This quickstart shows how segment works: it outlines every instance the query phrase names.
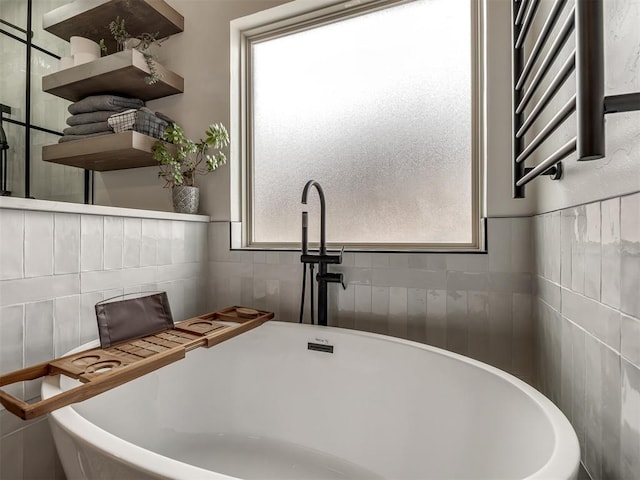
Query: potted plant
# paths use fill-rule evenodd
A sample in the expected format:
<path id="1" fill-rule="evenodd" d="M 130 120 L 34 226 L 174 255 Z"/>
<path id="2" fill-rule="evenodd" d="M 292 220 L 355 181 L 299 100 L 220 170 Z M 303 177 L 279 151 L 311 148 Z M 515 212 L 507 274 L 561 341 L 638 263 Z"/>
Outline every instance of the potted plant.
<path id="1" fill-rule="evenodd" d="M 165 180 L 165 188 L 171 188 L 174 210 L 178 213 L 197 213 L 199 202 L 199 190 L 195 185 L 195 175 L 203 175 L 211 172 L 225 164 L 227 159 L 222 150 L 229 145 L 229 136 L 225 127 L 220 123 L 214 123 L 205 130 L 205 138 L 195 142 L 187 137 L 181 127 L 176 124 L 169 125 L 166 129 L 163 138 L 165 142 L 157 141 L 152 148 L 153 159 L 157 161 L 160 168 L 159 177 Z M 173 144 L 172 148 L 167 144 Z"/>
<path id="2" fill-rule="evenodd" d="M 157 39 L 159 33 L 143 33 L 134 37 L 130 35 L 126 29 L 125 23 L 125 19 L 118 16 L 115 20 L 111 21 L 108 26 L 111 33 L 116 43 L 118 52 L 129 49 L 134 48 L 142 53 L 150 73 L 149 75 L 145 77 L 145 82 L 151 86 L 163 78 L 156 65 L 157 57 L 149 51 L 152 46 L 160 46 L 167 39 Z M 100 42 L 100 47 L 103 53 L 107 54 L 107 48 L 103 38 Z"/>

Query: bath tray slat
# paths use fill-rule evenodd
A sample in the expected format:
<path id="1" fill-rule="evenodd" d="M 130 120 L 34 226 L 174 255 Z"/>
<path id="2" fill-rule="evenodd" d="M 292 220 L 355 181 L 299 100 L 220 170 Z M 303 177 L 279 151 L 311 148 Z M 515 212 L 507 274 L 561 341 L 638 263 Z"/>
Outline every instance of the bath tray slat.
<path id="1" fill-rule="evenodd" d="M 97 348 L 70 355 L 0 376 L 0 388 L 15 383 L 52 375 L 63 375 L 82 381 L 80 385 L 50 398 L 30 404 L 16 398 L 0 389 L 0 403 L 9 411 L 25 420 L 37 417 L 62 407 L 85 400 L 151 372 L 185 357 L 187 352 L 199 347 L 208 348 L 254 328 L 273 318 L 273 313 L 255 310 L 247 319 L 246 308 L 233 306 L 177 323 L 170 329 L 141 338 L 135 339 L 104 349 Z M 236 315 L 236 309 L 240 309 L 241 315 Z"/>

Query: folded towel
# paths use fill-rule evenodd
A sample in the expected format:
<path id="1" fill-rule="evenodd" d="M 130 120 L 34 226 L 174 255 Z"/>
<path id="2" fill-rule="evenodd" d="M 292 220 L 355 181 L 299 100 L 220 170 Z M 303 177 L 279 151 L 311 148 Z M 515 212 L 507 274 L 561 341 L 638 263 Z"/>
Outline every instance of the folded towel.
<path id="1" fill-rule="evenodd" d="M 72 141 L 99 136 L 112 134 L 114 132 L 108 131 L 110 132 L 102 132 L 84 135 L 65 135 L 59 138 L 58 143 L 62 143 Z"/>
<path id="2" fill-rule="evenodd" d="M 139 108 L 144 106 L 144 102 L 139 99 L 123 97 L 115 95 L 96 95 L 87 97 L 70 105 L 68 108 L 69 113 L 74 114 L 86 113 L 107 110 L 120 111 L 124 108 Z"/>
<path id="3" fill-rule="evenodd" d="M 160 112 L 156 111 L 155 114 L 157 117 L 166 122 L 169 124 L 173 124 L 176 123 L 172 118 Z"/>
<path id="4" fill-rule="evenodd" d="M 108 121 L 106 120 L 115 113 L 118 113 L 111 110 L 102 110 L 98 111 L 73 115 L 67 118 L 66 123 L 70 126 L 74 126 Z M 121 109 L 125 111 L 125 108 Z"/>
<path id="5" fill-rule="evenodd" d="M 103 121 L 105 122 L 92 123 L 74 126 L 66 128 L 62 131 L 64 135 L 83 135 L 90 134 L 94 133 L 107 132 L 111 133 L 113 130 L 107 121 Z"/>

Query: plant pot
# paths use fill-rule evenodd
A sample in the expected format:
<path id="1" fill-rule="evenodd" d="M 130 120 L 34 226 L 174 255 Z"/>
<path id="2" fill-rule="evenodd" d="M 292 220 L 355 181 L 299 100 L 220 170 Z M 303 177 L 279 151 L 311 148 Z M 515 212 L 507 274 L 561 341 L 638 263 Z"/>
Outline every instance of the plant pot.
<path id="1" fill-rule="evenodd" d="M 199 188 L 190 186 L 174 186 L 172 189 L 172 195 L 174 211 L 177 213 L 197 214 L 199 205 Z"/>

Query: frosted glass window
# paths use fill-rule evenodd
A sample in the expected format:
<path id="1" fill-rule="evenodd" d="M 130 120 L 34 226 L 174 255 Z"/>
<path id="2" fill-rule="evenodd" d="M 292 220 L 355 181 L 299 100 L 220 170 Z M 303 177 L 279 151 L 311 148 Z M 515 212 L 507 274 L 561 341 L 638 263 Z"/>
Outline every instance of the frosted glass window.
<path id="1" fill-rule="evenodd" d="M 315 179 L 324 187 L 327 203 L 327 241 L 338 244 L 393 244 L 398 245 L 471 244 L 478 213 L 474 213 L 472 162 L 472 97 L 471 8 L 469 0 L 416 0 L 277 37 L 258 40 L 250 44 L 251 150 L 250 154 L 251 242 L 257 244 L 300 242 L 301 193 L 306 180 Z M 311 233 L 318 239 L 317 196 L 314 191 L 309 203 Z"/>

